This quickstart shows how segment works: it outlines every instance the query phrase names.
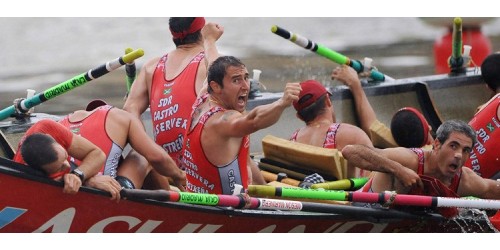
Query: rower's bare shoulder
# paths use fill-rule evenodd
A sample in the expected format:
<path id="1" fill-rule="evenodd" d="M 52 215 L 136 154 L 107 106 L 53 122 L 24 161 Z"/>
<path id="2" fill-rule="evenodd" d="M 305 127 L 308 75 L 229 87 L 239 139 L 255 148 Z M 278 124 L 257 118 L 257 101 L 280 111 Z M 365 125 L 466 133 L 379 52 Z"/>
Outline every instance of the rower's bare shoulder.
<path id="1" fill-rule="evenodd" d="M 147 61 L 142 68 L 143 69 L 149 74 L 152 74 L 155 70 L 161 57 L 156 57 Z"/>
<path id="2" fill-rule="evenodd" d="M 418 167 L 418 158 L 416 154 L 411 150 L 407 148 L 401 147 L 398 147 L 394 148 L 389 148 L 381 150 L 385 156 L 392 160 L 393 160 L 405 166 L 413 169 Z"/>

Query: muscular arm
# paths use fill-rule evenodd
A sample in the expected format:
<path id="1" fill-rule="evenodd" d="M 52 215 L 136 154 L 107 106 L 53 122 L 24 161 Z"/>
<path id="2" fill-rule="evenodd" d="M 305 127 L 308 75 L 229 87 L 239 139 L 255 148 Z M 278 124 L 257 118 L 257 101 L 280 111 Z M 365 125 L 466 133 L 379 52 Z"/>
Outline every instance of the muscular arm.
<path id="1" fill-rule="evenodd" d="M 204 40 L 203 47 L 204 45 L 205 55 L 205 62 L 206 68 L 208 68 L 212 62 L 216 60 L 219 56 L 219 54 L 218 50 L 216 46 L 216 41 L 221 37 L 224 32 L 224 28 L 221 25 L 213 23 L 207 23 L 203 28 L 201 31 Z"/>
<path id="2" fill-rule="evenodd" d="M 87 181 L 93 180 L 104 164 L 106 159 L 106 156 L 102 150 L 92 143 L 86 139 L 80 136 L 75 134 L 69 147 L 67 151 L 69 155 L 81 161 L 79 168 L 84 174 L 84 179 L 82 182 L 79 178 L 72 174 L 65 174 L 63 178 L 64 180 L 64 185 L 63 192 L 70 194 L 76 194 L 81 186 Z M 102 189 L 106 191 L 110 191 L 112 198 L 118 200 L 120 195 L 117 196 L 116 192 L 112 192 L 112 190 Z M 101 188 L 94 185 L 88 185 L 96 188 Z M 120 184 L 116 183 L 118 186 Z"/>
<path id="3" fill-rule="evenodd" d="M 213 61 L 217 59 L 220 55 L 216 45 L 216 41 L 223 35 L 224 29 L 221 25 L 213 23 L 208 23 L 202 28 L 201 32 L 203 39 L 203 45 L 205 53 L 204 64 L 205 67 L 200 67 L 198 71 L 197 81 L 196 86 L 196 91 L 198 96 L 202 95 L 207 92 L 207 76 L 208 68 Z"/>
<path id="4" fill-rule="evenodd" d="M 256 162 L 251 159 L 250 154 L 248 157 L 247 164 L 249 176 L 250 180 L 249 181 L 250 184 L 259 185 L 265 185 L 266 183 L 266 181 L 264 179 Z"/>
<path id="5" fill-rule="evenodd" d="M 124 115 L 130 115 L 130 124 L 128 134 L 128 140 L 133 149 L 145 157 L 155 170 L 161 175 L 171 177 L 176 185 L 181 191 L 185 191 L 183 185 L 185 182 L 185 173 L 179 169 L 173 159 L 158 145 L 150 138 L 143 128 L 141 121 L 130 114 L 124 112 Z"/>
<path id="6" fill-rule="evenodd" d="M 226 137 L 241 137 L 245 136 L 272 125 L 278 121 L 282 113 L 287 107 L 291 105 L 294 100 L 298 100 L 298 96 L 301 89 L 299 83 L 288 83 L 286 86 L 282 97 L 273 103 L 256 107 L 246 114 L 242 114 L 236 111 L 226 111 L 219 119 L 215 121 L 214 128 L 219 132 L 217 133 L 223 135 Z"/>
<path id="7" fill-rule="evenodd" d="M 360 81 L 355 70 L 350 67 L 346 65 L 342 65 L 342 66 L 336 69 L 332 73 L 332 77 L 338 80 L 350 88 L 352 94 L 355 102 L 355 107 L 362 130 L 365 131 L 368 136 L 371 136 L 370 127 L 376 119 L 376 115 L 372 107 L 367 98 Z"/>
<path id="8" fill-rule="evenodd" d="M 106 156 L 102 150 L 92 143 L 86 139 L 80 136 L 75 134 L 73 137 L 72 143 L 68 149 L 68 154 L 76 159 L 81 160 L 81 164 L 78 168 L 84 173 L 86 179 L 87 179 L 97 174 L 106 161 Z"/>
<path id="9" fill-rule="evenodd" d="M 348 160 L 349 166 L 354 166 L 362 169 L 384 173 L 392 175 L 399 180 L 404 187 L 408 188 L 414 186 L 423 187 L 423 184 L 418 175 L 414 169 L 417 163 L 414 162 L 416 155 L 408 149 L 404 148 L 391 148 L 382 150 L 361 145 L 347 145 L 342 151 L 342 155 Z"/>
<path id="10" fill-rule="evenodd" d="M 149 104 L 149 91 L 148 86 L 151 86 L 152 76 L 153 73 L 159 58 L 155 58 L 146 63 L 141 69 L 138 75 L 133 84 L 128 97 L 123 107 L 123 109 L 131 113 L 135 116 L 139 118 L 142 113 L 148 108 Z"/>
<path id="11" fill-rule="evenodd" d="M 373 147 L 372 141 L 370 139 L 366 133 L 358 127 L 355 126 L 350 124 L 344 123 L 342 123 L 339 128 L 336 139 L 337 143 L 337 149 L 341 149 L 348 145 L 352 145 L 357 144 L 364 145 L 369 147 Z"/>
<path id="12" fill-rule="evenodd" d="M 471 169 L 466 167 L 462 167 L 462 175 L 458 190 L 458 196 L 473 196 L 484 199 L 500 199 L 500 182 L 495 180 L 485 179 L 481 177 L 475 173 Z"/>

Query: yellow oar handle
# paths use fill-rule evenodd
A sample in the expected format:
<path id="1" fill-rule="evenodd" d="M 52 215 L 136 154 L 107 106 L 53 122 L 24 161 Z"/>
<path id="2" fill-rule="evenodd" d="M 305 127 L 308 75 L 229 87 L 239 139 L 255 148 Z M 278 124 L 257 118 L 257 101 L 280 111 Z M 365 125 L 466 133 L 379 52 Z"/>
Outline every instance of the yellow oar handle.
<path id="1" fill-rule="evenodd" d="M 129 53 L 128 53 L 122 57 L 122 60 L 126 63 L 131 63 L 136 59 L 142 57 L 144 54 L 144 50 L 142 49 L 137 49 L 133 51 Z"/>
<path id="2" fill-rule="evenodd" d="M 133 49 L 129 47 L 125 49 L 125 54 L 128 54 L 132 52 L 133 50 Z"/>

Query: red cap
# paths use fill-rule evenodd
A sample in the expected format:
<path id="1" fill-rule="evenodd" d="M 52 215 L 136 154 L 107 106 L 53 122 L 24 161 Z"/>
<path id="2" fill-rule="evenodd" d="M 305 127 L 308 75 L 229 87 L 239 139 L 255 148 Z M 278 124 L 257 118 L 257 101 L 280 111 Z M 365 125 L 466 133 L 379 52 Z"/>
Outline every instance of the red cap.
<path id="1" fill-rule="evenodd" d="M 86 106 L 86 111 L 91 111 L 101 106 L 107 105 L 108 104 L 104 101 L 99 99 L 95 99 L 97 100 L 94 100 L 88 103 L 87 108 Z"/>
<path id="2" fill-rule="evenodd" d="M 331 94 L 322 84 L 317 81 L 313 80 L 307 80 L 300 83 L 302 90 L 299 95 L 299 100 L 293 102 L 293 105 L 297 112 L 298 112 L 316 102 L 319 98 L 327 93 L 331 95 Z"/>
<path id="3" fill-rule="evenodd" d="M 403 107 L 405 108 L 401 108 L 398 112 L 406 110 L 412 112 L 418 117 L 422 124 L 424 132 L 424 139 L 422 143 L 422 146 L 424 146 L 427 142 L 429 138 L 428 139 L 429 131 L 429 125 L 423 114 L 416 109 L 411 107 Z"/>

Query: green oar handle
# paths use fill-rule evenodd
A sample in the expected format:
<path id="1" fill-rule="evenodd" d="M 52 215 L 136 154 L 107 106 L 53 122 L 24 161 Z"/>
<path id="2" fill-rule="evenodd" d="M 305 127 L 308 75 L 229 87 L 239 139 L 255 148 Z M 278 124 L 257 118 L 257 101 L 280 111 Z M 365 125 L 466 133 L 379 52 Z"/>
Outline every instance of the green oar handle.
<path id="1" fill-rule="evenodd" d="M 462 55 L 463 40 L 462 35 L 462 20 L 460 17 L 456 17 L 453 22 L 452 43 L 452 53 L 450 57 L 448 62 L 450 69 L 451 73 L 461 73 L 465 72 L 464 59 Z"/>
<path id="2" fill-rule="evenodd" d="M 305 189 L 297 188 L 279 187 L 260 185 L 250 185 L 248 188 L 248 193 L 251 195 L 270 197 L 298 198 L 314 199 L 323 200 L 327 200 L 346 201 L 348 193 L 344 191 L 327 190 Z"/>
<path id="3" fill-rule="evenodd" d="M 328 190 L 356 190 L 360 188 L 364 185 L 365 185 L 368 180 L 368 178 L 353 178 L 349 179 L 346 179 L 328 182 L 314 184 L 310 186 L 313 189 L 318 189 L 322 188 Z"/>
<path id="4" fill-rule="evenodd" d="M 136 66 L 134 61 L 133 61 L 129 63 L 126 63 L 125 68 L 126 76 L 126 80 L 127 92 L 129 92 L 134 81 L 136 77 Z M 133 50 L 132 48 L 126 48 L 125 50 L 125 54 L 128 54 L 134 51 Z"/>
<path id="5" fill-rule="evenodd" d="M 19 103 L 17 109 L 22 112 L 26 113 L 29 109 L 42 103 L 72 90 L 94 79 L 96 79 L 144 55 L 144 51 L 141 49 L 137 49 L 137 50 L 108 62 L 88 71 L 61 83 L 22 101 Z M 0 111 L 0 120 L 3 120 L 16 113 L 16 107 L 12 105 Z"/>
<path id="6" fill-rule="evenodd" d="M 364 66 L 359 61 L 353 60 L 343 55 L 320 44 L 314 42 L 300 35 L 286 30 L 276 25 L 271 27 L 271 31 L 276 34 L 304 48 L 312 51 L 339 64 L 343 65 L 347 65 L 355 69 L 359 73 L 364 72 Z M 372 69 L 370 75 L 371 78 L 376 81 L 385 81 L 385 75 L 380 72 Z"/>
<path id="7" fill-rule="evenodd" d="M 452 57 L 456 59 L 461 58 L 462 54 L 462 43 L 463 45 L 462 36 L 462 21 L 460 17 L 455 17 L 454 20 L 453 32 L 452 41 Z"/>

